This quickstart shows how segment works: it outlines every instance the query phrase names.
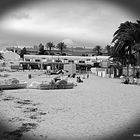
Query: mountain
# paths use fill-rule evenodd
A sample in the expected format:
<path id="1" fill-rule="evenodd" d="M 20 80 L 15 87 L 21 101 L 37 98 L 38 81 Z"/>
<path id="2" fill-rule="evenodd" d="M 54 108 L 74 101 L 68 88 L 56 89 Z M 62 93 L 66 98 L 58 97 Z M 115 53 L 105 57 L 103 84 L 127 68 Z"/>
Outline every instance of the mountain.
<path id="1" fill-rule="evenodd" d="M 95 45 L 92 43 L 82 41 L 74 40 L 67 38 L 65 39 L 64 39 L 60 42 L 64 42 L 67 46 L 69 48 L 73 47 L 74 48 L 93 48 Z"/>

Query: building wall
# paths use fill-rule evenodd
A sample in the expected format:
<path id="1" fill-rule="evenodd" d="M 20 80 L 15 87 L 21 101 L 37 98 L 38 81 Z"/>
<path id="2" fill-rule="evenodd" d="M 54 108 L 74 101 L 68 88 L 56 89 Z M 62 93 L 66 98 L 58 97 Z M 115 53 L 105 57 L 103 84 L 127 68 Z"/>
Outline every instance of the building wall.
<path id="1" fill-rule="evenodd" d="M 86 56 L 87 57 L 83 56 L 60 56 L 44 55 L 25 55 L 24 57 L 24 61 L 37 62 L 57 62 L 68 63 L 72 62 L 77 64 L 78 63 L 90 64 L 94 64 L 94 62 L 100 62 L 108 59 L 110 57 L 108 56 L 90 56 L 92 57 Z"/>

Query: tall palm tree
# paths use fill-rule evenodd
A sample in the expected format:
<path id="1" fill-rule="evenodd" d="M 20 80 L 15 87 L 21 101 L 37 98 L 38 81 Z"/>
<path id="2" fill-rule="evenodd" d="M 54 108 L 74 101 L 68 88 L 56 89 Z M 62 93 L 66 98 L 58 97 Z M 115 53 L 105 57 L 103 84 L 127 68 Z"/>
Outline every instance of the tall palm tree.
<path id="1" fill-rule="evenodd" d="M 56 47 L 61 51 L 61 56 L 62 54 L 64 49 L 66 49 L 66 44 L 63 42 L 59 42 L 61 43 L 58 43 Z"/>
<path id="2" fill-rule="evenodd" d="M 96 55 L 101 55 L 102 54 L 101 51 L 102 50 L 101 46 L 98 45 L 94 47 L 93 50 L 94 51 L 96 52 Z"/>
<path id="3" fill-rule="evenodd" d="M 52 47 L 53 48 L 55 48 L 55 44 L 54 46 L 53 42 L 48 42 L 46 45 L 46 46 L 49 50 L 49 54 L 51 54 Z"/>
<path id="4" fill-rule="evenodd" d="M 20 56 L 23 60 L 24 59 L 24 55 L 27 54 L 27 51 L 25 46 L 22 50 L 21 48 L 20 55 Z"/>
<path id="5" fill-rule="evenodd" d="M 44 46 L 41 42 L 39 45 L 39 55 L 44 55 L 45 49 L 44 51 Z"/>
<path id="6" fill-rule="evenodd" d="M 138 60 L 140 60 L 140 43 L 138 43 L 133 46 L 134 52 L 135 55 Z M 140 61 L 137 61 L 137 65 L 139 65 L 140 67 Z"/>
<path id="7" fill-rule="evenodd" d="M 134 48 L 133 46 L 137 43 L 139 43 L 140 41 L 140 23 L 138 20 L 137 23 L 134 23 L 127 21 L 125 23 L 121 23 L 118 29 L 114 34 L 114 39 L 113 37 L 112 43 L 116 44 L 114 46 L 114 54 L 119 58 L 117 59 L 122 59 L 126 61 L 125 64 L 127 64 L 127 75 L 129 75 L 128 70 L 129 72 L 129 64 L 133 65 L 134 67 L 135 63 L 135 59 L 136 60 L 133 53 L 132 53 Z M 122 52 L 123 57 L 120 55 L 121 53 Z"/>

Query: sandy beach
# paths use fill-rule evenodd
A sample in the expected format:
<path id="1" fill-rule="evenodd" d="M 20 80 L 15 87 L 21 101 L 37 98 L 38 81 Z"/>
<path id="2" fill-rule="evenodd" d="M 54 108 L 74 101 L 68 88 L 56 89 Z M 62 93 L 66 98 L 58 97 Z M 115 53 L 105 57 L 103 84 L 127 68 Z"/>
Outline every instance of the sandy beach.
<path id="1" fill-rule="evenodd" d="M 121 83 L 120 79 L 103 78 L 95 76 L 91 74 L 88 79 L 82 79 L 85 81 L 82 83 L 78 83 L 74 89 L 45 90 L 33 89 L 6 90 L 0 93 L 0 122 L 8 128 L 8 129 L 5 133 L 4 129 L 1 133 L 1 139 L 17 140 L 21 139 L 28 140 L 26 139 L 49 140 L 91 140 L 95 140 L 102 139 L 106 137 L 114 139 L 115 135 L 119 135 L 124 131 L 130 131 L 140 117 L 140 86 L 136 85 L 126 85 Z M 39 72 L 18 72 L 8 73 L 11 75 L 8 77 L 15 77 L 21 80 L 26 80 L 29 84 L 33 81 L 48 81 L 52 78 L 43 74 Z M 70 78 L 67 80 L 71 81 L 76 82 L 76 78 Z M 32 74 L 32 78 L 28 80 L 28 75 L 30 73 Z"/>

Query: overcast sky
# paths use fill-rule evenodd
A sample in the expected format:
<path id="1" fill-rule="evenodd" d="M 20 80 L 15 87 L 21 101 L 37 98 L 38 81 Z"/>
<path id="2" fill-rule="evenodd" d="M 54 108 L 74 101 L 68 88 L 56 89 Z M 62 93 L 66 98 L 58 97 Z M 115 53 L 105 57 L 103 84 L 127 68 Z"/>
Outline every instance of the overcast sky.
<path id="1" fill-rule="evenodd" d="M 110 0 L 45 0 L 41 1 L 37 0 L 34 1 L 32 0 L 28 2 L 16 5 L 16 3 L 11 3 L 11 9 L 10 5 L 4 3 L 5 9 L 1 10 L 0 21 L 0 46 L 15 45 L 32 45 L 42 43 L 46 43 L 50 41 L 57 43 L 63 40 L 71 43 L 80 42 L 88 47 L 96 45 L 100 45 L 104 47 L 105 45 L 110 44 L 114 33 L 122 22 L 129 21 L 135 22 L 138 18 L 138 13 L 137 8 L 134 7 L 137 5 L 131 5 L 125 1 L 121 3 L 110 2 Z M 132 1 L 136 2 L 135 0 Z"/>

